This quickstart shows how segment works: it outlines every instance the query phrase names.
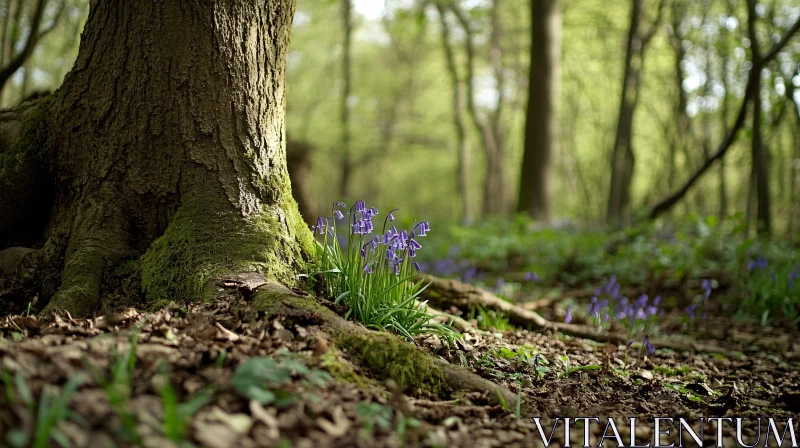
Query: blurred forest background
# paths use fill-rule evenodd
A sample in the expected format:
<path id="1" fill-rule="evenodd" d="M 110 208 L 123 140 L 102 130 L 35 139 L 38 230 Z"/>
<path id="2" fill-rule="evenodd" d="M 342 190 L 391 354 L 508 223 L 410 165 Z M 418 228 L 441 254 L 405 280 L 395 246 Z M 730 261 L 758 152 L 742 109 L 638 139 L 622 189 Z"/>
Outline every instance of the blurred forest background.
<path id="1" fill-rule="evenodd" d="M 397 207 L 431 221 L 432 225 L 478 222 L 485 217 L 524 212 L 540 220 L 621 226 L 649 217 L 713 216 L 738 218 L 750 234 L 798 235 L 800 220 L 800 37 L 790 38 L 800 22 L 800 0 L 450 0 L 298 0 L 288 58 L 287 134 L 290 171 L 300 184 L 296 195 L 308 220 L 326 212 L 333 201 L 363 199 L 384 209 Z M 8 107 L 45 91 L 56 90 L 76 57 L 80 34 L 89 11 L 88 0 L 0 0 L 0 102 Z"/>

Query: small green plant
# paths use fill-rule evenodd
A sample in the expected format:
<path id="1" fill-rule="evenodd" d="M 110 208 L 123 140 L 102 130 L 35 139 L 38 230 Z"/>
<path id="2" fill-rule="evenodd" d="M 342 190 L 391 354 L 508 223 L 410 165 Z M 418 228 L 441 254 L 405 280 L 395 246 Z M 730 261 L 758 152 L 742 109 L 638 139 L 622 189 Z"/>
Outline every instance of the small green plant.
<path id="1" fill-rule="evenodd" d="M 392 415 L 392 410 L 390 407 L 371 402 L 361 402 L 356 407 L 356 415 L 361 424 L 361 438 L 368 440 L 372 439 L 376 427 L 385 430 L 391 429 Z"/>
<path id="2" fill-rule="evenodd" d="M 176 393 L 169 381 L 168 377 L 164 375 L 163 382 L 159 390 L 164 411 L 164 433 L 172 442 L 180 443 L 184 441 L 186 431 L 190 418 L 204 406 L 213 400 L 213 395 L 207 391 L 202 391 L 191 397 L 185 403 L 180 403 Z"/>
<path id="3" fill-rule="evenodd" d="M 250 358 L 238 366 L 231 380 L 231 384 L 238 393 L 247 398 L 257 401 L 263 405 L 273 405 L 279 408 L 288 407 L 298 399 L 298 395 L 290 392 L 284 388 L 291 382 L 293 377 L 298 377 L 306 387 L 320 387 L 332 381 L 332 377 L 324 370 L 310 368 L 296 355 L 290 352 L 284 352 L 271 357 Z"/>
<path id="4" fill-rule="evenodd" d="M 680 393 L 684 395 L 688 400 L 695 402 L 703 402 L 703 399 L 697 395 L 692 391 L 679 384 L 664 382 L 663 385 L 667 388 Z"/>
<path id="5" fill-rule="evenodd" d="M 394 225 L 387 228 L 394 219 L 394 209 L 385 216 L 380 233 L 374 233 L 373 220 L 378 214 L 377 208 L 367 208 L 363 201 L 357 201 L 346 215 L 341 211 L 345 206 L 341 201 L 333 205 L 331 218 L 319 218 L 311 230 L 321 238 L 317 242 L 318 275 L 323 279 L 323 286 L 328 294 L 347 307 L 346 317 L 352 317 L 369 328 L 380 330 L 393 330 L 410 340 L 417 334 L 438 334 L 451 340 L 458 334 L 449 326 L 432 322 L 425 303 L 420 303 L 417 299 L 427 286 L 424 279 L 414 280 L 420 267 L 414 260 L 417 251 L 422 247 L 417 240 L 431 230 L 427 221 L 418 222 L 409 230 L 398 231 Z M 337 222 L 348 229 L 345 238 L 340 239 Z"/>
<path id="6" fill-rule="evenodd" d="M 8 374 L 4 371 L 3 379 L 6 389 L 7 396 L 13 397 L 16 402 L 16 395 L 9 389 L 14 388 L 22 400 L 33 414 L 35 410 L 36 424 L 33 436 L 33 444 L 30 443 L 30 436 L 24 431 L 17 429 L 10 430 L 6 435 L 6 440 L 11 446 L 20 448 L 28 446 L 35 448 L 45 448 L 49 446 L 51 439 L 63 447 L 72 447 L 71 443 L 64 433 L 57 429 L 59 423 L 69 417 L 78 417 L 68 407 L 70 400 L 80 386 L 85 380 L 84 376 L 79 374 L 70 379 L 59 394 L 46 390 L 42 391 L 37 408 L 30 390 L 21 372 L 17 371 L 12 385 Z"/>
<path id="7" fill-rule="evenodd" d="M 566 355 L 561 355 L 559 358 L 562 363 L 564 370 L 556 374 L 558 378 L 564 377 L 576 372 L 583 371 L 587 371 L 598 370 L 602 369 L 602 365 L 593 364 L 581 366 L 572 366 L 569 357 Z"/>
<path id="8" fill-rule="evenodd" d="M 137 431 L 135 418 L 127 407 L 131 397 L 132 375 L 135 368 L 136 358 L 135 354 L 138 341 L 138 332 L 134 331 L 131 336 L 131 341 L 129 349 L 124 355 L 120 355 L 115 348 L 112 348 L 112 357 L 114 361 L 111 366 L 109 375 L 97 374 L 98 382 L 103 389 L 113 410 L 119 415 L 125 436 L 133 443 L 138 446 L 142 445 L 141 438 Z"/>
<path id="9" fill-rule="evenodd" d="M 476 320 L 480 329 L 486 330 L 493 329 L 499 331 L 504 331 L 513 330 L 514 326 L 508 322 L 510 321 L 501 314 L 493 310 L 486 310 L 479 305 L 474 307 L 470 311 L 469 320 Z"/>

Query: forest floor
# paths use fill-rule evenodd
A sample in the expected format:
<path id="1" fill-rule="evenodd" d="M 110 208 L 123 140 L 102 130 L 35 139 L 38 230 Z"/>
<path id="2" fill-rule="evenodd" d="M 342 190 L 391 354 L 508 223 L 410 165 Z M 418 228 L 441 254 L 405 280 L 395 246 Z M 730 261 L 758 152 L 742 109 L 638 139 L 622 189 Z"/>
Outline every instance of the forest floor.
<path id="1" fill-rule="evenodd" d="M 351 363 L 347 353 L 328 349 L 326 335 L 310 323 L 248 311 L 248 304 L 241 298 L 229 297 L 216 303 L 168 306 L 151 314 L 130 309 L 91 319 L 60 318 L 46 324 L 31 316 L 6 316 L 0 324 L 0 364 L 5 391 L 0 397 L 0 446 L 41 446 L 33 438 L 49 434 L 63 446 L 206 446 L 213 447 L 284 446 L 305 447 L 332 446 L 543 446 L 536 426 L 530 418 L 517 415 L 516 403 L 492 406 L 486 394 L 474 393 L 456 396 L 401 389 L 394 384 L 368 379 L 372 374 Z M 461 364 L 520 395 L 538 417 L 600 417 L 602 424 L 590 424 L 594 447 L 605 428 L 605 418 L 614 416 L 626 445 L 629 437 L 628 416 L 643 417 L 636 429 L 637 441 L 653 440 L 652 416 L 684 417 L 692 423 L 705 416 L 765 417 L 782 420 L 800 415 L 800 331 L 790 327 L 775 327 L 716 316 L 700 324 L 693 337 L 729 350 L 727 354 L 683 352 L 657 348 L 651 357 L 639 350 L 561 335 L 515 329 L 502 332 L 473 332 L 451 347 L 432 337 L 417 343 L 452 363 Z M 265 377 L 274 387 L 243 395 L 268 394 L 269 407 L 243 397 L 242 391 L 255 374 L 263 388 Z M 681 328 L 679 310 L 661 317 L 664 333 Z M 343 364 L 367 378 L 360 381 L 333 380 L 325 371 L 340 379 Z M 531 363 L 535 352 L 549 361 L 549 371 L 538 376 Z M 747 423 L 744 435 L 749 444 L 757 436 L 754 424 Z M 571 367 L 597 366 L 565 373 L 562 357 L 567 355 Z M 572 427 L 572 443 L 582 439 L 582 426 Z M 249 358 L 267 363 L 243 368 Z M 733 426 L 725 426 L 726 439 L 734 438 Z M 714 440 L 715 432 L 706 427 L 705 440 Z M 545 317 L 560 310 L 553 308 L 540 310 Z M 549 435 L 552 420 L 544 419 L 543 427 Z M 553 446 L 559 446 L 560 425 Z"/>

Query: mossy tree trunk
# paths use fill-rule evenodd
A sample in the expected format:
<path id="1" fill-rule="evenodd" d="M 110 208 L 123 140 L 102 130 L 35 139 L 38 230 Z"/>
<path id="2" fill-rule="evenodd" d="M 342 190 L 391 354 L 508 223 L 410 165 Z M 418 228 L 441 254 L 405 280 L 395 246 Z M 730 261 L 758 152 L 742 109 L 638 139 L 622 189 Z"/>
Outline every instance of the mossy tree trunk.
<path id="1" fill-rule="evenodd" d="M 104 276 L 124 259 L 139 259 L 143 292 L 155 301 L 202 297 L 210 280 L 230 271 L 256 270 L 277 281 L 292 284 L 311 247 L 312 240 L 292 198 L 285 160 L 285 61 L 295 1 L 190 0 L 153 2 L 99 0 L 92 3 L 76 63 L 59 90 L 37 106 L 36 123 L 26 122 L 16 148 L 18 159 L 47 173 L 51 198 L 30 197 L 31 204 L 53 203 L 39 239 L 40 253 L 61 265 L 61 284 L 47 307 L 87 315 L 97 306 Z M 0 232 L 13 233 L 12 225 Z"/>

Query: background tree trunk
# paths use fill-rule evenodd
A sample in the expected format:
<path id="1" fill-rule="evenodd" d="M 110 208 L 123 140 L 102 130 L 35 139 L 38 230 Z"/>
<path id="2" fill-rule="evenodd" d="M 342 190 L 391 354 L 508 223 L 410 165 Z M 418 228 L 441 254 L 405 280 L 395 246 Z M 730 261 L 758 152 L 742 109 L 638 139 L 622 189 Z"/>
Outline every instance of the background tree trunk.
<path id="1" fill-rule="evenodd" d="M 634 114 L 638 101 L 646 47 L 658 28 L 663 7 L 663 0 L 658 5 L 657 18 L 649 31 L 642 32 L 641 27 L 643 12 L 643 0 L 633 0 L 631 10 L 630 25 L 627 43 L 621 96 L 617 127 L 611 161 L 611 174 L 607 212 L 607 224 L 617 226 L 622 226 L 629 212 L 631 188 L 635 163 L 635 156 L 632 144 Z"/>
<path id="2" fill-rule="evenodd" d="M 351 43 L 352 27 L 352 7 L 351 0 L 342 0 L 342 15 L 344 35 L 342 59 L 342 65 L 343 87 L 341 99 L 341 109 L 340 113 L 341 125 L 341 134 L 340 149 L 341 153 L 340 170 L 340 184 L 339 193 L 343 199 L 346 199 L 350 193 L 350 179 L 352 172 L 352 167 L 350 141 L 350 106 L 349 102 L 351 91 L 351 68 L 352 64 L 351 51 L 352 47 Z"/>
<path id="3" fill-rule="evenodd" d="M 299 141 L 287 139 L 286 147 L 287 159 L 287 167 L 291 183 L 292 195 L 298 205 L 299 211 L 305 222 L 310 225 L 315 222 L 317 215 L 315 208 L 312 194 L 310 189 L 312 161 L 314 151 L 314 147 L 310 144 L 304 141 Z"/>
<path id="4" fill-rule="evenodd" d="M 17 152 L 43 154 L 55 193 L 40 255 L 63 261 L 62 284 L 48 306 L 86 315 L 96 307 L 107 270 L 127 258 L 144 254 L 139 261 L 142 289 L 149 299 L 157 301 L 197 298 L 209 292 L 209 282 L 230 271 L 255 270 L 290 285 L 313 243 L 291 195 L 285 160 L 284 95 L 285 60 L 295 1 L 254 2 L 189 0 L 180 3 L 164 2 L 94 3 L 84 29 L 77 61 L 56 95 L 40 102 L 25 125 Z"/>
<path id="5" fill-rule="evenodd" d="M 446 8 L 438 2 L 436 6 L 440 21 L 442 43 L 451 84 L 452 93 L 453 123 L 456 134 L 457 154 L 457 189 L 460 199 L 462 211 L 462 223 L 467 224 L 472 222 L 474 215 L 469 194 L 470 177 L 469 172 L 470 165 L 469 161 L 470 151 L 463 118 L 464 102 L 464 95 L 457 68 L 454 53 L 450 39 L 450 27 L 447 21 Z"/>
<path id="6" fill-rule="evenodd" d="M 751 151 L 754 181 L 756 188 L 757 209 L 756 214 L 756 227 L 758 235 L 769 235 L 771 231 L 768 155 L 762 144 L 761 128 L 762 114 L 761 85 L 761 79 L 760 72 L 756 72 L 754 77 L 753 94 L 752 140 Z M 748 0 L 748 34 L 750 38 L 752 61 L 753 67 L 762 67 L 763 63 L 757 34 L 755 29 L 757 17 L 755 0 Z"/>
<path id="7" fill-rule="evenodd" d="M 524 140 L 524 150 L 520 180 L 518 211 L 527 213 L 539 220 L 549 220 L 551 215 L 549 175 L 551 157 L 558 149 L 558 99 L 560 88 L 561 19 L 558 0 L 531 0 L 531 56 L 529 72 L 528 101 Z"/>

